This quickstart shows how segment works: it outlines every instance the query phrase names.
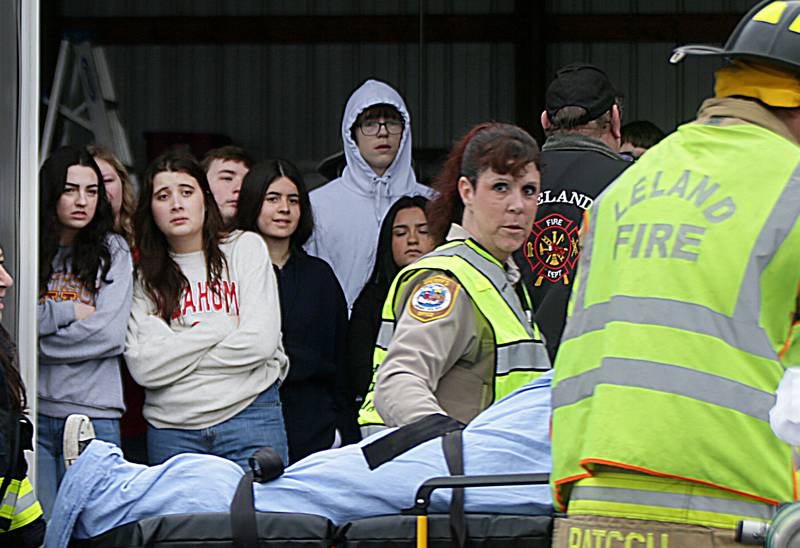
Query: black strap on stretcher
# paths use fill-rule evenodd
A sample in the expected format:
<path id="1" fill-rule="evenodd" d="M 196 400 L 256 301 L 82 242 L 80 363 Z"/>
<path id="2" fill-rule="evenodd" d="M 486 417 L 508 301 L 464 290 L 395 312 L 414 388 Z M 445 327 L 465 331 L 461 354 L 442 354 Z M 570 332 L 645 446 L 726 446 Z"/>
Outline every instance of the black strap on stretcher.
<path id="1" fill-rule="evenodd" d="M 461 432 L 465 425 L 450 417 L 439 414 L 434 414 L 402 427 L 361 449 L 370 468 L 374 469 L 418 445 L 435 438 L 444 435 L 442 442 L 446 461 L 451 475 L 463 475 L 463 452 Z M 230 506 L 232 540 L 234 548 L 251 548 L 258 545 L 258 534 L 253 492 L 254 480 L 262 483 L 280 476 L 283 471 L 282 463 L 272 448 L 262 448 L 250 460 L 251 470 L 244 475 L 238 485 Z M 464 488 L 454 488 L 451 505 L 451 530 L 458 547 L 463 548 L 466 538 L 466 524 L 464 512 Z"/>
<path id="2" fill-rule="evenodd" d="M 464 476 L 462 432 L 465 425 L 449 416 L 438 414 L 433 414 L 401 428 L 363 447 L 362 451 L 369 466 L 372 470 L 422 443 L 441 436 L 443 452 L 451 476 Z M 465 497 L 463 487 L 452 488 L 450 511 L 450 528 L 454 547 L 464 548 L 466 540 L 466 520 L 464 506 Z"/>
<path id="3" fill-rule="evenodd" d="M 253 490 L 253 482 L 254 476 L 252 471 L 249 471 L 241 478 L 231 503 L 230 512 L 232 540 L 234 548 L 250 548 L 258 546 L 258 536 L 255 512 Z"/>
<path id="4" fill-rule="evenodd" d="M 451 417 L 441 414 L 432 414 L 398 429 L 363 447 L 362 452 L 370 469 L 373 470 L 416 446 L 445 434 L 463 429 L 464 425 Z"/>
<path id="5" fill-rule="evenodd" d="M 441 414 L 433 414 L 398 429 L 363 447 L 362 452 L 371 470 L 391 460 L 422 443 L 441 436 L 443 451 L 450 475 L 464 476 L 462 432 L 465 425 L 451 417 Z M 466 540 L 466 520 L 464 508 L 464 488 L 453 488 L 450 509 L 450 528 L 454 546 L 458 548 L 464 548 Z"/>
<path id="6" fill-rule="evenodd" d="M 230 506 L 231 534 L 234 548 L 253 548 L 258 546 L 258 534 L 253 491 L 254 482 L 264 483 L 280 476 L 284 470 L 282 461 L 276 452 L 270 447 L 264 447 L 256 452 L 249 460 L 251 470 L 244 475 L 239 482 Z"/>
<path id="7" fill-rule="evenodd" d="M 464 487 L 452 488 L 450 511 L 450 529 L 453 541 L 453 545 L 457 548 L 465 547 L 466 537 L 465 496 Z M 464 476 L 462 430 L 455 430 L 445 435 L 442 439 L 442 447 L 450 475 L 455 476 Z"/>

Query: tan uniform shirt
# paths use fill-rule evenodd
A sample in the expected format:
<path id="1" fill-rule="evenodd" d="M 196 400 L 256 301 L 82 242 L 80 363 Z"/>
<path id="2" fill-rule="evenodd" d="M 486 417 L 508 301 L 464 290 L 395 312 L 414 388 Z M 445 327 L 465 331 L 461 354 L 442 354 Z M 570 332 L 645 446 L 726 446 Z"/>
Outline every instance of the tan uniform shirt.
<path id="1" fill-rule="evenodd" d="M 745 123 L 750 123 L 770 130 L 782 136 L 792 142 L 800 144 L 784 123 L 765 107 L 755 101 L 728 97 L 729 98 L 711 98 L 704 101 L 698 111 L 697 122 L 705 124 L 714 123 L 723 126 Z"/>
<path id="2" fill-rule="evenodd" d="M 493 333 L 489 323 L 455 279 L 439 271 L 424 271 L 413 277 L 397 300 L 395 312 L 396 326 L 384 360 L 377 371 L 375 387 L 375 407 L 387 426 L 402 426 L 434 413 L 446 414 L 466 424 L 494 400 L 495 351 Z M 419 300 L 426 287 L 444 288 L 449 295 L 449 304 L 431 313 L 419 309 Z M 509 257 L 504 274 L 510 283 L 514 284 L 520 280 L 519 270 Z M 459 225 L 453 225 L 447 239 L 462 239 L 470 236 Z"/>

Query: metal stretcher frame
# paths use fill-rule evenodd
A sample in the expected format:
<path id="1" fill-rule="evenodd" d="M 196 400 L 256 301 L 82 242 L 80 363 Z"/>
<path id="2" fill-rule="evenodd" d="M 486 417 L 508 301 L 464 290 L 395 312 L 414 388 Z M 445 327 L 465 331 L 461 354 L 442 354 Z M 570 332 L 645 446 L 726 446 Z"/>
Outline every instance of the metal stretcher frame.
<path id="1" fill-rule="evenodd" d="M 417 515 L 417 548 L 428 548 L 428 510 L 433 492 L 438 489 L 446 488 L 450 489 L 459 488 L 532 485 L 549 483 L 549 474 L 538 473 L 536 474 L 474 475 L 470 476 L 462 475 L 435 477 L 425 481 L 418 489 L 415 499 L 415 505 L 403 513 Z"/>

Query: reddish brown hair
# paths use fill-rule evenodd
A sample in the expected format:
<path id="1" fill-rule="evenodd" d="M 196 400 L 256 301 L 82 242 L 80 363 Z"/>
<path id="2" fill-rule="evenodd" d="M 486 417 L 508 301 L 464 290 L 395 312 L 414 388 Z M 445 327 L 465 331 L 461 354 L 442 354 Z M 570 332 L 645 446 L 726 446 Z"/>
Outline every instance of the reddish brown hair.
<path id="1" fill-rule="evenodd" d="M 539 166 L 539 149 L 534 139 L 522 129 L 514 125 L 494 122 L 487 122 L 475 126 L 454 145 L 433 185 L 438 195 L 428 205 L 426 210 L 429 230 L 435 239 L 443 240 L 452 222 L 461 223 L 464 208 L 458 189 L 458 180 L 464 175 L 474 186 L 480 174 L 489 169 L 501 174 L 510 174 L 517 178 L 531 162 Z"/>

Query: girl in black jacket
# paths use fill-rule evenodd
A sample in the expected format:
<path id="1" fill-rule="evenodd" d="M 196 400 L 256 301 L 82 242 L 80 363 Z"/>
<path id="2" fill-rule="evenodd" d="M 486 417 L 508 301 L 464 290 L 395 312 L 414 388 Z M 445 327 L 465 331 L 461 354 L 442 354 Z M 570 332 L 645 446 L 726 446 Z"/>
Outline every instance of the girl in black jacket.
<path id="1" fill-rule="evenodd" d="M 308 193 L 301 174 L 293 164 L 285 160 L 269 160 L 255 165 L 245 177 L 240 191 L 237 215 L 233 225 L 238 229 L 254 231 L 262 235 L 267 243 L 277 276 L 281 306 L 281 327 L 284 347 L 290 361 L 289 373 L 280 389 L 291 462 L 295 462 L 314 452 L 357 439 L 355 423 L 348 413 L 348 398 L 347 377 L 344 366 L 344 349 L 347 319 L 346 303 L 343 292 L 330 266 L 324 260 L 307 255 L 302 247 L 313 231 L 313 219 Z"/>

